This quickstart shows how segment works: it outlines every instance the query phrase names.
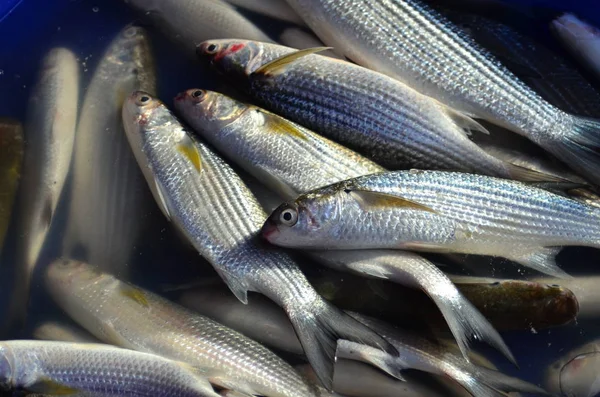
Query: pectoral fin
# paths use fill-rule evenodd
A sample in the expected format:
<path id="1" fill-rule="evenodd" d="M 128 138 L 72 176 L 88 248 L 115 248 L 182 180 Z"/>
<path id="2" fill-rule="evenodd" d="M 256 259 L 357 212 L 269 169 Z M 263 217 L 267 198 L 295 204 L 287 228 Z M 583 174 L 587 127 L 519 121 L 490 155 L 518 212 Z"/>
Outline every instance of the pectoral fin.
<path id="1" fill-rule="evenodd" d="M 278 74 L 283 72 L 287 66 L 299 59 L 308 55 L 314 54 L 320 52 L 332 49 L 331 47 L 316 47 L 314 48 L 305 49 L 290 53 L 285 55 L 267 63 L 258 68 L 253 74 L 272 75 Z"/>
<path id="2" fill-rule="evenodd" d="M 201 159 L 200 154 L 198 148 L 191 138 L 186 135 L 182 141 L 178 143 L 177 150 L 182 154 L 189 160 L 197 171 L 200 172 L 202 167 Z"/>
<path id="3" fill-rule="evenodd" d="M 57 382 L 48 378 L 42 378 L 25 388 L 29 392 L 35 394 L 39 393 L 45 395 L 76 395 L 79 391 L 74 388 Z"/>
<path id="4" fill-rule="evenodd" d="M 369 210 L 381 208 L 388 208 L 395 207 L 412 209 L 436 213 L 434 209 L 419 203 L 406 199 L 402 197 L 385 193 L 362 190 L 347 190 L 347 193 L 352 195 L 363 209 L 367 211 Z"/>
<path id="5" fill-rule="evenodd" d="M 145 307 L 149 307 L 148 301 L 143 290 L 127 284 L 123 284 L 120 291 L 121 295 L 128 298 L 133 300 L 139 304 Z"/>
<path id="6" fill-rule="evenodd" d="M 263 112 L 265 123 L 265 127 L 271 132 L 284 135 L 287 135 L 298 138 L 302 140 L 307 140 L 307 137 L 302 130 L 302 128 L 296 124 L 289 121 L 283 118 L 268 112 Z"/>

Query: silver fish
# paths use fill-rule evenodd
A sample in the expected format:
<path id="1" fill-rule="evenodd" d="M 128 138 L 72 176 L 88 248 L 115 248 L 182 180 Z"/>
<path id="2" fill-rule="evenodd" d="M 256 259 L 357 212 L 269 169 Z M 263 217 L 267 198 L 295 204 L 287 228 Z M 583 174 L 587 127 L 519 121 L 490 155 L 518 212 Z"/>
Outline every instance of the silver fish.
<path id="1" fill-rule="evenodd" d="M 514 378 L 507 377 L 490 370 L 482 369 L 467 362 L 454 352 L 459 350 L 456 345 L 449 341 L 442 347 L 407 334 L 407 339 L 398 335 L 397 348 L 402 353 L 398 359 L 384 353 L 374 352 L 378 349 L 369 347 L 365 350 L 358 344 L 342 340 L 338 342 L 338 349 L 342 349 L 342 355 L 346 355 L 353 359 L 357 359 L 352 352 L 356 349 L 362 354 L 369 355 L 369 358 L 360 359 L 396 376 L 404 378 L 403 369 L 416 368 L 431 373 L 440 374 L 440 368 L 444 368 L 444 375 L 459 379 L 466 375 L 469 384 L 488 373 L 498 382 L 498 387 L 510 390 L 512 386 L 517 390 L 529 390 L 530 385 L 516 383 Z M 227 297 L 215 290 L 209 291 L 204 288 L 183 293 L 182 299 L 186 304 L 202 313 L 221 320 L 227 325 L 247 335 L 259 335 L 260 340 L 267 345 L 297 354 L 303 353 L 300 344 L 291 332 L 292 326 L 282 310 L 267 300 L 257 300 L 245 305 L 238 301 Z M 352 364 L 340 365 L 340 361 L 345 361 L 338 357 L 335 366 L 333 388 L 336 392 L 353 396 L 357 390 L 367 390 L 369 385 L 380 393 L 392 390 L 399 392 L 406 389 L 411 390 L 411 383 L 397 382 L 373 369 L 352 368 Z M 360 374 L 353 381 L 348 378 L 347 370 Z M 482 357 L 474 356 L 472 361 L 488 363 Z M 387 380 L 375 387 L 375 381 L 383 377 Z M 407 354 L 414 361 L 403 361 Z M 441 363 L 447 357 L 449 364 Z M 439 358 L 428 364 L 432 360 L 431 356 Z M 425 387 L 418 390 L 430 390 Z"/>
<path id="2" fill-rule="evenodd" d="M 234 37 L 263 41 L 271 41 L 268 35 L 241 14 L 232 6 L 225 1 L 219 0 L 125 0 L 125 3 L 140 12 L 171 39 L 180 44 L 189 56 L 193 57 L 196 45 L 207 39 Z"/>
<path id="3" fill-rule="evenodd" d="M 292 325 L 289 321 L 284 311 L 266 298 L 259 295 L 252 297 L 247 304 L 243 304 L 227 290 L 220 288 L 209 288 L 203 287 L 183 292 L 179 300 L 182 305 L 200 313 L 243 334 L 252 339 L 274 348 L 299 355 L 303 355 L 304 351 L 295 333 Z"/>
<path id="4" fill-rule="evenodd" d="M 307 355 L 326 387 L 331 385 L 332 363 L 335 352 L 335 341 L 341 337 L 394 351 L 383 339 L 327 302 L 314 290 L 291 257 L 285 252 L 265 247 L 257 237 L 266 216 L 256 199 L 232 169 L 205 145 L 199 142 L 195 138 L 160 101 L 143 92 L 132 93 L 123 108 L 123 119 L 128 137 L 154 196 L 166 215 L 213 266 L 241 302 L 247 302 L 247 291 L 260 292 L 282 306 L 292 322 Z"/>
<path id="5" fill-rule="evenodd" d="M 121 108 L 126 95 L 134 90 L 143 89 L 154 92 L 156 88 L 156 78 L 148 34 L 143 28 L 132 26 L 122 30 L 111 43 L 99 63 L 84 97 L 75 143 L 67 232 L 63 244 L 63 254 L 96 264 L 125 278 L 140 234 L 144 228 L 152 199 L 127 140 L 120 117 Z M 77 249 L 83 249 L 83 253 L 77 253 Z"/>
<path id="6" fill-rule="evenodd" d="M 0 385 L 10 390 L 16 388 L 31 393 L 42 393 L 50 395 L 121 396 L 133 396 L 211 397 L 218 397 L 206 379 L 199 376 L 191 366 L 166 359 L 162 357 L 101 344 L 81 344 L 75 343 L 19 340 L 0 342 Z"/>
<path id="7" fill-rule="evenodd" d="M 383 369 L 389 364 L 387 372 L 392 376 L 402 379 L 401 374 L 397 372 L 397 368 L 412 368 L 437 375 L 446 376 L 454 380 L 476 397 L 497 396 L 495 397 L 506 396 L 503 392 L 518 391 L 539 394 L 547 394 L 547 392 L 535 385 L 488 368 L 482 367 L 465 362 L 461 357 L 455 355 L 446 347 L 435 344 L 415 335 L 402 331 L 380 321 L 355 313 L 350 313 L 353 317 L 368 324 L 389 340 L 400 351 L 400 356 L 393 358 L 383 352 L 375 353 L 371 347 L 357 345 L 356 343 L 343 340 L 338 343 L 338 357 L 369 363 Z"/>
<path id="8" fill-rule="evenodd" d="M 83 343 L 101 343 L 98 339 L 84 330 L 76 326 L 65 323 L 53 321 L 48 321 L 39 325 L 33 330 L 32 335 L 35 339 L 41 340 Z"/>
<path id="9" fill-rule="evenodd" d="M 261 105 L 316 132 L 345 145 L 383 166 L 392 169 L 416 168 L 453 170 L 480 173 L 510 178 L 526 179 L 539 177 L 495 158 L 480 148 L 467 137 L 469 130 L 487 131 L 473 120 L 387 76 L 350 63 L 314 54 L 314 49 L 300 51 L 273 44 L 231 39 L 206 41 L 198 47 L 198 55 L 207 60 L 218 70 L 234 81 Z"/>
<path id="10" fill-rule="evenodd" d="M 30 288 L 30 280 L 47 237 L 60 199 L 70 166 L 77 119 L 77 113 L 79 90 L 79 68 L 75 55 L 69 50 L 62 48 L 54 48 L 46 55 L 43 61 L 38 82 L 29 101 L 27 120 L 25 126 L 25 156 L 22 173 L 22 181 L 16 200 L 18 210 L 17 235 L 15 266 L 15 278 L 12 282 L 11 305 L 10 312 L 3 322 L 7 326 L 18 326 L 24 319 Z"/>
<path id="11" fill-rule="evenodd" d="M 152 293 L 121 281 L 85 263 L 59 260 L 50 265 L 46 277 L 47 285 L 52 296 L 61 308 L 87 330 L 104 342 L 135 350 L 156 354 L 187 363 L 201 370 L 210 382 L 221 387 L 249 394 L 279 397 L 304 396 L 316 396 L 313 387 L 300 377 L 292 367 L 261 345 L 228 328 L 205 317 L 196 314 Z"/>
<path id="12" fill-rule="evenodd" d="M 226 1 L 238 7 L 252 11 L 266 16 L 284 21 L 293 23 L 297 25 L 304 25 L 303 21 L 287 3 L 283 0 L 228 0 Z"/>
<path id="13" fill-rule="evenodd" d="M 357 63 L 395 78 L 423 93 L 465 114 L 484 119 L 523 135 L 555 155 L 593 183 L 600 184 L 600 121 L 569 115 L 548 103 L 464 33 L 420 0 L 286 0 L 324 42 Z"/>
<path id="14" fill-rule="evenodd" d="M 324 47 L 324 45 L 316 36 L 302 28 L 298 27 L 287 27 L 280 35 L 278 41 L 285 46 L 298 49 L 306 49 L 320 47 Z M 343 59 L 343 56 L 338 55 L 332 50 L 327 50 L 320 52 L 320 54 L 339 59 Z"/>
<path id="15" fill-rule="evenodd" d="M 570 397 L 592 397 L 597 396 L 600 392 L 600 377 L 598 373 L 598 369 L 600 365 L 600 342 L 596 340 L 578 347 L 570 351 L 554 362 L 547 368 L 545 376 L 545 385 L 550 392 Z"/>
<path id="16" fill-rule="evenodd" d="M 235 100 L 219 93 L 195 89 L 191 89 L 178 95 L 175 106 L 189 124 L 206 140 L 285 199 L 292 199 L 301 193 L 339 181 L 384 170 L 383 168 L 356 153 L 309 130 L 262 109 Z M 313 258 L 333 268 L 354 272 L 364 276 L 388 279 L 402 284 L 421 289 L 431 297 L 442 311 L 466 358 L 470 339 L 477 339 L 490 343 L 512 360 L 512 354 L 492 326 L 437 267 L 425 259 L 413 253 L 388 251 L 338 252 L 323 251 L 311 253 Z"/>
<path id="17" fill-rule="evenodd" d="M 547 274 L 566 277 L 566 273 L 555 264 L 555 256 L 562 246 L 576 245 L 600 248 L 600 209 L 546 190 L 522 183 L 484 176 L 449 172 L 410 170 L 370 175 L 349 180 L 302 195 L 295 201 L 283 205 L 271 215 L 263 230 L 263 236 L 276 245 L 301 248 L 342 249 L 410 249 L 426 251 L 464 253 L 504 257 Z"/>
<path id="18" fill-rule="evenodd" d="M 575 54 L 596 76 L 600 81 L 600 29 L 584 21 L 572 14 L 566 13 L 552 22 L 551 26 L 558 37 L 563 43 L 565 48 Z"/>
<path id="19" fill-rule="evenodd" d="M 404 381 L 397 380 L 366 364 L 356 361 L 344 359 L 338 359 L 335 364 L 334 381 L 334 390 L 347 396 L 360 397 L 458 397 L 472 396 L 467 391 L 450 380 L 444 378 L 422 373 L 417 376 L 413 374 L 403 374 Z M 295 367 L 311 380 L 316 376 L 309 364 Z"/>

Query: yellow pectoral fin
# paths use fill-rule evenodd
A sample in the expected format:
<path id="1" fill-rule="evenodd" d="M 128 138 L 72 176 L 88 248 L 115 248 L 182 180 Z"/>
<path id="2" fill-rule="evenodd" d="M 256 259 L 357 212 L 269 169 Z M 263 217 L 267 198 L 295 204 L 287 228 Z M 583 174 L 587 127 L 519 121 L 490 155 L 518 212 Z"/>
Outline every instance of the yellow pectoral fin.
<path id="1" fill-rule="evenodd" d="M 332 49 L 331 47 L 316 47 L 314 48 L 305 49 L 290 53 L 285 55 L 267 63 L 258 68 L 253 74 L 272 75 L 280 73 L 284 71 L 287 66 L 299 59 L 308 55 L 314 54 L 320 52 Z"/>
<path id="2" fill-rule="evenodd" d="M 73 395 L 77 394 L 80 390 L 62 384 L 48 378 L 41 378 L 29 386 L 25 387 L 27 391 L 35 394 L 36 393 L 47 395 Z"/>
<path id="3" fill-rule="evenodd" d="M 178 151 L 186 157 L 192 164 L 197 171 L 200 172 L 202 165 L 200 154 L 198 148 L 191 138 L 186 136 L 177 146 Z"/>
<path id="4" fill-rule="evenodd" d="M 149 307 L 148 301 L 143 290 L 130 285 L 124 284 L 120 291 L 121 295 L 128 298 L 133 300 L 141 305 L 145 307 Z"/>
<path id="5" fill-rule="evenodd" d="M 307 140 L 307 137 L 304 132 L 302 128 L 298 125 L 279 116 L 267 112 L 263 112 L 265 122 L 265 126 L 270 132 L 287 135 L 298 138 L 303 140 Z"/>
<path id="6" fill-rule="evenodd" d="M 391 207 L 402 208 L 406 208 L 430 212 L 437 213 L 434 209 L 419 203 L 397 196 L 385 193 L 361 190 L 352 190 L 349 192 L 354 197 L 361 207 L 367 211 L 372 209 L 393 208 Z"/>

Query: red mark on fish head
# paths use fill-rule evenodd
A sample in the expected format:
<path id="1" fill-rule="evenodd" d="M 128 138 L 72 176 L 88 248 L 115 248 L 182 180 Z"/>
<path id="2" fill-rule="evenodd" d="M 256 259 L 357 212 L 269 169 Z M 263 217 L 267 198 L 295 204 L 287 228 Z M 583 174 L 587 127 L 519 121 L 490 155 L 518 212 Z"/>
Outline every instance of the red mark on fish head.
<path id="1" fill-rule="evenodd" d="M 184 100 L 186 96 L 186 92 L 181 92 L 177 94 L 177 96 L 173 100 L 178 102 Z"/>
<path id="2" fill-rule="evenodd" d="M 229 46 L 224 49 L 216 54 L 214 58 L 214 61 L 218 61 L 224 57 L 239 51 L 240 50 L 245 47 L 245 44 L 241 43 L 237 43 Z"/>

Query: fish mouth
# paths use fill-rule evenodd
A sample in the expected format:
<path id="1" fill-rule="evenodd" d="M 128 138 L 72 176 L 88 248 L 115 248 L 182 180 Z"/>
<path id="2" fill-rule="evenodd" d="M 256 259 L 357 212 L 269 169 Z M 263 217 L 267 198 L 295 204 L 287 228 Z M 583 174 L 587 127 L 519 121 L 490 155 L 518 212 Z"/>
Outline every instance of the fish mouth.
<path id="1" fill-rule="evenodd" d="M 261 232 L 261 234 L 263 238 L 264 239 L 270 243 L 272 243 L 279 237 L 280 233 L 279 229 L 275 223 L 269 220 L 267 220 L 263 226 Z"/>

